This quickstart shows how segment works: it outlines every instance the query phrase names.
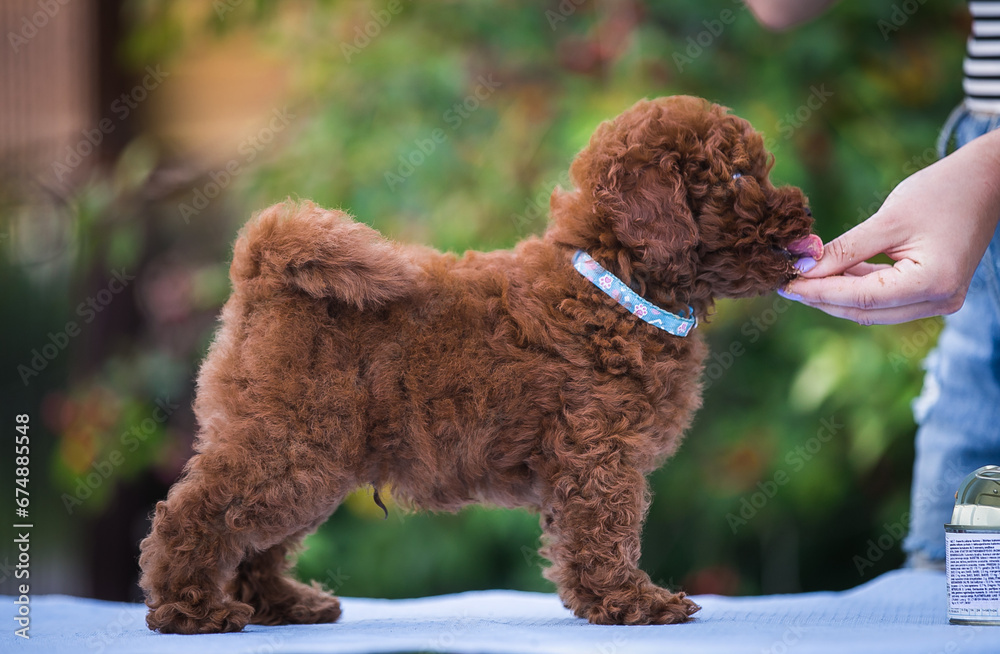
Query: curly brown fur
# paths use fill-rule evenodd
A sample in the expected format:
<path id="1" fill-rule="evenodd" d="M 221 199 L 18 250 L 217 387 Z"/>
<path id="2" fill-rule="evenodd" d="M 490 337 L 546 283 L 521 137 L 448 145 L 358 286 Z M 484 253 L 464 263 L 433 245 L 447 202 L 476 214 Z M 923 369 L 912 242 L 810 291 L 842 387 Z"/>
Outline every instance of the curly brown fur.
<path id="1" fill-rule="evenodd" d="M 657 624 L 684 621 L 699 608 L 682 594 L 656 587 L 639 567 L 641 526 L 651 499 L 645 476 L 675 451 L 700 401 L 699 378 L 706 350 L 699 335 L 677 338 L 639 320 L 573 270 L 570 257 L 580 247 L 653 303 L 675 312 L 689 305 L 704 319 L 715 298 L 766 294 L 794 276 L 788 245 L 810 234 L 811 220 L 801 191 L 774 188 L 767 179 L 771 159 L 750 124 L 701 99 L 674 97 L 639 103 L 598 130 L 570 168 L 575 190 L 553 192 L 550 229 L 541 237 L 524 240 L 513 250 L 450 256 L 422 247 L 391 244 L 344 214 L 305 203 L 273 205 L 246 225 L 236 245 L 231 271 L 234 291 L 222 312 L 222 326 L 200 373 L 196 409 L 200 430 L 195 454 L 165 500 L 157 505 L 151 533 L 142 543 L 141 567 L 150 628 L 166 632 L 193 633 L 240 630 L 248 621 L 263 624 L 331 622 L 341 613 L 336 599 L 287 577 L 288 554 L 356 488 L 373 484 L 416 506 L 453 511 L 475 501 L 539 511 L 550 578 L 569 609 L 594 623 Z"/>

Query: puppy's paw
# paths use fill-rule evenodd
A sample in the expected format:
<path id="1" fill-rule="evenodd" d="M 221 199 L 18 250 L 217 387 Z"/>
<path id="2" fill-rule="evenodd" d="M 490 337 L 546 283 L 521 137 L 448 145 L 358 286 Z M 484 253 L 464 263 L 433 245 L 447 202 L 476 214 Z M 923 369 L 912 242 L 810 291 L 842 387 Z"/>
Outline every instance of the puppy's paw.
<path id="1" fill-rule="evenodd" d="M 649 608 L 645 616 L 649 621 L 638 622 L 633 624 L 672 624 L 685 622 L 689 620 L 691 615 L 699 611 L 701 607 L 688 598 L 684 592 L 674 593 L 657 588 L 660 594 L 649 603 Z"/>
<path id="2" fill-rule="evenodd" d="M 241 631 L 250 620 L 254 610 L 250 605 L 241 602 L 229 601 L 214 606 L 198 605 L 182 602 L 168 603 L 150 609 L 146 619 L 147 626 L 152 630 L 157 630 L 162 633 L 181 634 L 219 633 Z"/>
<path id="3" fill-rule="evenodd" d="M 665 589 L 650 585 L 640 590 L 613 594 L 606 596 L 601 603 L 592 606 L 577 614 L 594 624 L 653 625 L 672 624 L 685 622 L 701 608 L 688 598 L 683 592 L 673 593 Z"/>
<path id="4" fill-rule="evenodd" d="M 293 624 L 320 624 L 337 622 L 341 614 L 340 600 L 319 588 L 295 582 L 288 582 L 287 594 L 281 601 L 275 602 L 264 601 L 264 598 L 255 597 L 250 599 L 256 610 L 252 618 L 253 624 L 270 625 Z"/>
<path id="5" fill-rule="evenodd" d="M 299 611 L 294 611 L 289 614 L 289 621 L 293 623 L 302 624 L 315 624 L 332 623 L 337 621 L 341 615 L 341 609 L 339 600 L 335 597 L 331 597 L 326 599 L 304 607 L 300 607 Z"/>
<path id="6" fill-rule="evenodd" d="M 326 597 L 290 607 L 284 614 L 285 622 L 293 624 L 320 624 L 337 622 L 341 614 L 340 601 L 334 597 Z"/>

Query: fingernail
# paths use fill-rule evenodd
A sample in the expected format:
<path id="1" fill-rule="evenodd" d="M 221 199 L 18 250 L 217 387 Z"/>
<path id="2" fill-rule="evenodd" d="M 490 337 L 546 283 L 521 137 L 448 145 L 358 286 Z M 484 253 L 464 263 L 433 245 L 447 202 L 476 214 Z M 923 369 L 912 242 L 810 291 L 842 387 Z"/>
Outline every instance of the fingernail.
<path id="1" fill-rule="evenodd" d="M 811 257 L 804 257 L 799 259 L 794 263 L 794 267 L 801 273 L 805 273 L 811 270 L 817 265 L 817 261 Z"/>
<path id="2" fill-rule="evenodd" d="M 780 288 L 776 291 L 779 296 L 794 301 L 802 301 L 802 296 L 796 293 L 787 290 L 787 288 Z"/>

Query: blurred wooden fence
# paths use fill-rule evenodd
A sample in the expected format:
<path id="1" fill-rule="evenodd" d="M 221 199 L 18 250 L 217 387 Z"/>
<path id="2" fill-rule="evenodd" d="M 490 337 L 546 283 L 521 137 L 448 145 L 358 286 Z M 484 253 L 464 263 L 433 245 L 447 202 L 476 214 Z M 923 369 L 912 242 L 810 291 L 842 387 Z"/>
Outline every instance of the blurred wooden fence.
<path id="1" fill-rule="evenodd" d="M 51 182 L 53 163 L 64 161 L 74 151 L 78 156 L 89 148 L 80 145 L 86 130 L 95 127 L 99 103 L 100 83 L 98 72 L 100 1 L 96 0 L 1 0 L 0 5 L 0 30 L 4 41 L 0 50 L 0 167 L 5 175 L 39 177 Z M 74 169 L 75 174 L 82 172 L 99 158 L 87 156 Z"/>

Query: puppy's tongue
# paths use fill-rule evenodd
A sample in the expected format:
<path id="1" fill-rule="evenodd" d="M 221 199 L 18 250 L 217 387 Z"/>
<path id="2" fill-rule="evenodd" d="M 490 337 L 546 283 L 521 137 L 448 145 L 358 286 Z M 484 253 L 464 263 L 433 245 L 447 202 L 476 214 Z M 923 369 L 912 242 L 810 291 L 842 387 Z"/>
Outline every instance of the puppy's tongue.
<path id="1" fill-rule="evenodd" d="M 792 255 L 801 257 L 806 256 L 818 259 L 822 256 L 823 250 L 823 243 L 820 237 L 814 234 L 811 234 L 804 238 L 795 240 L 786 247 Z"/>

